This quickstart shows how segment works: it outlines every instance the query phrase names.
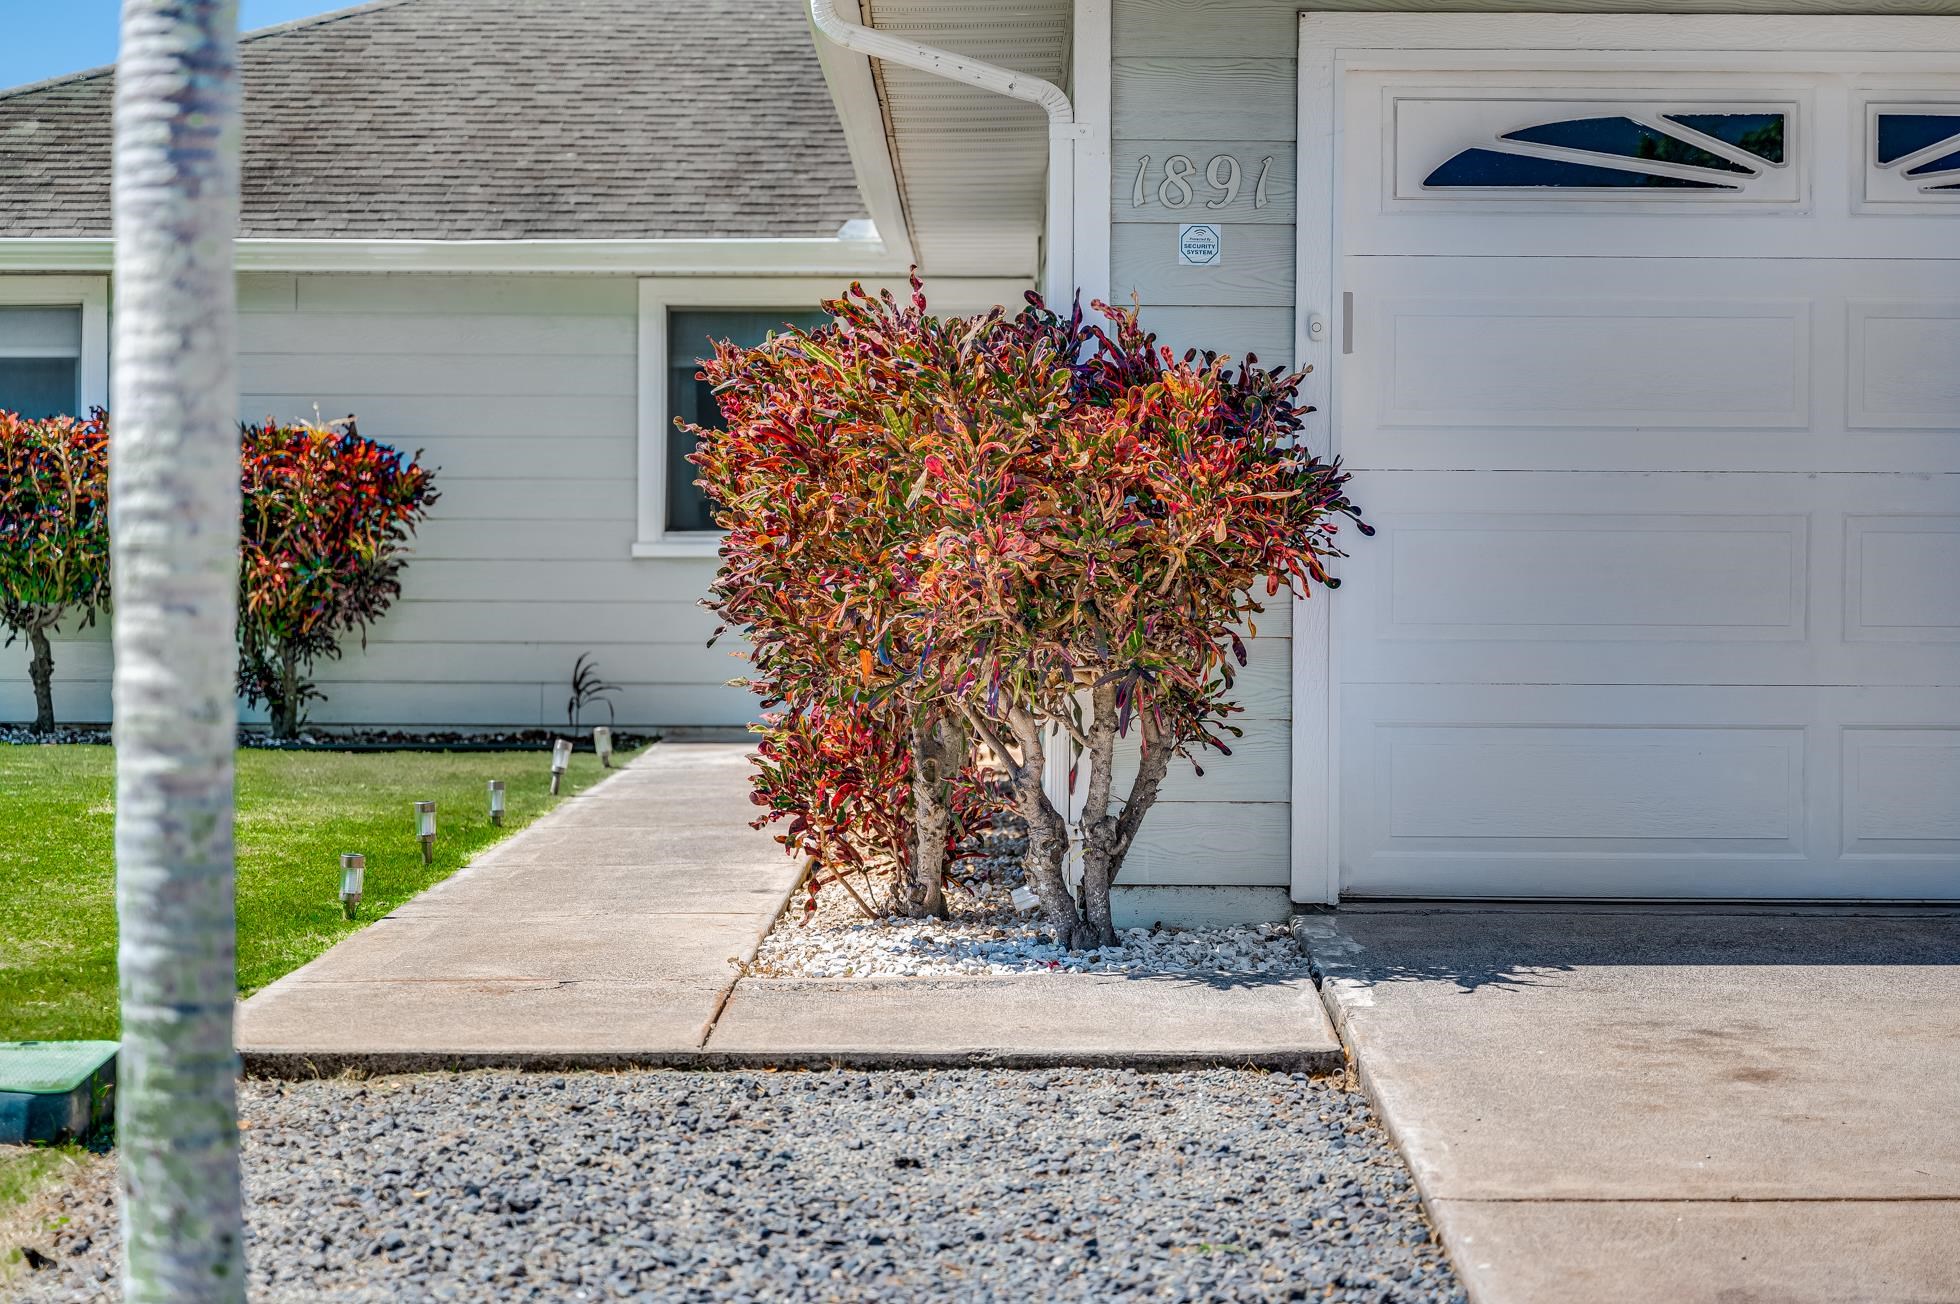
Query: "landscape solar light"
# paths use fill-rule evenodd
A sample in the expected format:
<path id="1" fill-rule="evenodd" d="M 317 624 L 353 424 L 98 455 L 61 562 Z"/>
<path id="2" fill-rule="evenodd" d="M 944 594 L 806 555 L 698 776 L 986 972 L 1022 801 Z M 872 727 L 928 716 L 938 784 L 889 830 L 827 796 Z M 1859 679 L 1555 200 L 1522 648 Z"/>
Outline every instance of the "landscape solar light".
<path id="1" fill-rule="evenodd" d="M 505 810 L 505 785 L 503 780 L 488 780 L 489 815 L 491 823 L 495 826 L 502 826 Z"/>
<path id="2" fill-rule="evenodd" d="M 551 765 L 551 776 L 550 793 L 555 796 L 559 794 L 562 777 L 569 766 L 573 745 L 570 740 L 558 739 L 554 741 Z"/>
<path id="3" fill-rule="evenodd" d="M 595 750 L 603 768 L 611 769 L 613 749 L 612 732 L 608 726 L 594 726 L 593 733 Z"/>
<path id="4" fill-rule="evenodd" d="M 346 918 L 350 920 L 355 917 L 364 889 L 365 856 L 359 853 L 343 853 L 340 857 L 341 874 L 340 897 Z"/>
<path id="5" fill-rule="evenodd" d="M 423 862 L 426 866 L 433 863 L 433 847 L 436 836 L 436 803 L 432 801 L 416 801 L 414 805 L 422 851 Z"/>

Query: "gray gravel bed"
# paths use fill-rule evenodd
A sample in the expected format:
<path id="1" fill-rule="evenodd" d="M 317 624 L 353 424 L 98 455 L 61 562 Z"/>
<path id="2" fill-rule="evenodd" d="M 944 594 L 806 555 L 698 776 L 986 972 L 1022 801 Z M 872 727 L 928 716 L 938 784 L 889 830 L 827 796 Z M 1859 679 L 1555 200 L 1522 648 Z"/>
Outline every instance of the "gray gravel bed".
<path id="1" fill-rule="evenodd" d="M 524 1074 L 505 1071 L 242 1085 L 250 1259 L 255 1300 L 1168 1300 L 1461 1301 L 1464 1297 L 1421 1214 L 1407 1173 L 1360 1096 L 1333 1080 L 1229 1070 L 1156 1074 L 1101 1070 Z M 55 1262 L 12 1283 L 29 1300 L 103 1299 L 113 1287 L 117 1246 L 114 1199 L 101 1181 L 66 1193 L 60 1212 L 70 1220 L 37 1247 Z"/>

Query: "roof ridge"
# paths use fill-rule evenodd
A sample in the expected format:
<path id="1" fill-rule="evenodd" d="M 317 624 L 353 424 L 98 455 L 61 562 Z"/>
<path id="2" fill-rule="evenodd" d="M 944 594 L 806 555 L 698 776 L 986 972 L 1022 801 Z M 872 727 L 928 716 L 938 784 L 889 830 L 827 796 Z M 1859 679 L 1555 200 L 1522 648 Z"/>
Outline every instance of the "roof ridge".
<path id="1" fill-rule="evenodd" d="M 327 12 L 241 33 L 240 42 L 252 41 L 285 34 L 297 30 L 343 20 L 389 9 L 413 2 L 413 0 L 364 0 L 358 3 Z"/>
<path id="2" fill-rule="evenodd" d="M 413 2 L 413 0 L 365 0 L 360 3 L 323 13 L 241 33 L 240 44 L 389 9 Z M 10 88 L 0 88 L 0 101 L 65 85 L 112 75 L 116 65 L 112 62 L 92 68 L 58 75 Z"/>

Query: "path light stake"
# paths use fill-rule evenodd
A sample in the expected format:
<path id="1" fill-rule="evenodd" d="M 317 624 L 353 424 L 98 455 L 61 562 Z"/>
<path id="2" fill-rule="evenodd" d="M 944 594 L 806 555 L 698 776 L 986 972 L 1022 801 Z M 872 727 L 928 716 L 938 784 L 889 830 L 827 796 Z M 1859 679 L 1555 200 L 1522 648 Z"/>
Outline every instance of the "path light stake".
<path id="1" fill-rule="evenodd" d="M 503 780 L 489 780 L 488 785 L 489 807 L 489 817 L 493 826 L 502 826 L 505 810 L 505 785 Z"/>
<path id="2" fill-rule="evenodd" d="M 550 793 L 555 796 L 559 794 L 562 777 L 569 766 L 573 744 L 569 740 L 559 739 L 554 741 L 551 768 L 551 778 Z"/>
<path id="3" fill-rule="evenodd" d="M 355 918 L 364 888 L 365 856 L 359 853 L 344 853 L 340 856 L 341 874 L 340 898 L 346 918 L 350 920 Z"/>
<path id="4" fill-rule="evenodd" d="M 613 746 L 611 728 L 602 726 L 594 726 L 593 733 L 595 750 L 603 767 L 607 769 L 612 768 L 612 760 Z"/>
<path id="5" fill-rule="evenodd" d="M 436 835 L 436 803 L 432 801 L 417 801 L 414 805 L 422 851 L 422 858 L 425 865 L 433 864 L 433 847 Z"/>

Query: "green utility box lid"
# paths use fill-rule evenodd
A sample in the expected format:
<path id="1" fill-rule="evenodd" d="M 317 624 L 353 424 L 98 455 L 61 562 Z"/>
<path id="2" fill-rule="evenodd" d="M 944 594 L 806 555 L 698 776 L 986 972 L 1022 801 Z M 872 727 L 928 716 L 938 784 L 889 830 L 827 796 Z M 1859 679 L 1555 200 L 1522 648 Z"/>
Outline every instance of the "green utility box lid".
<path id="1" fill-rule="evenodd" d="M 87 1137 L 110 1118 L 118 1043 L 111 1041 L 24 1041 L 0 1043 L 0 1144 L 21 1144 Z"/>

